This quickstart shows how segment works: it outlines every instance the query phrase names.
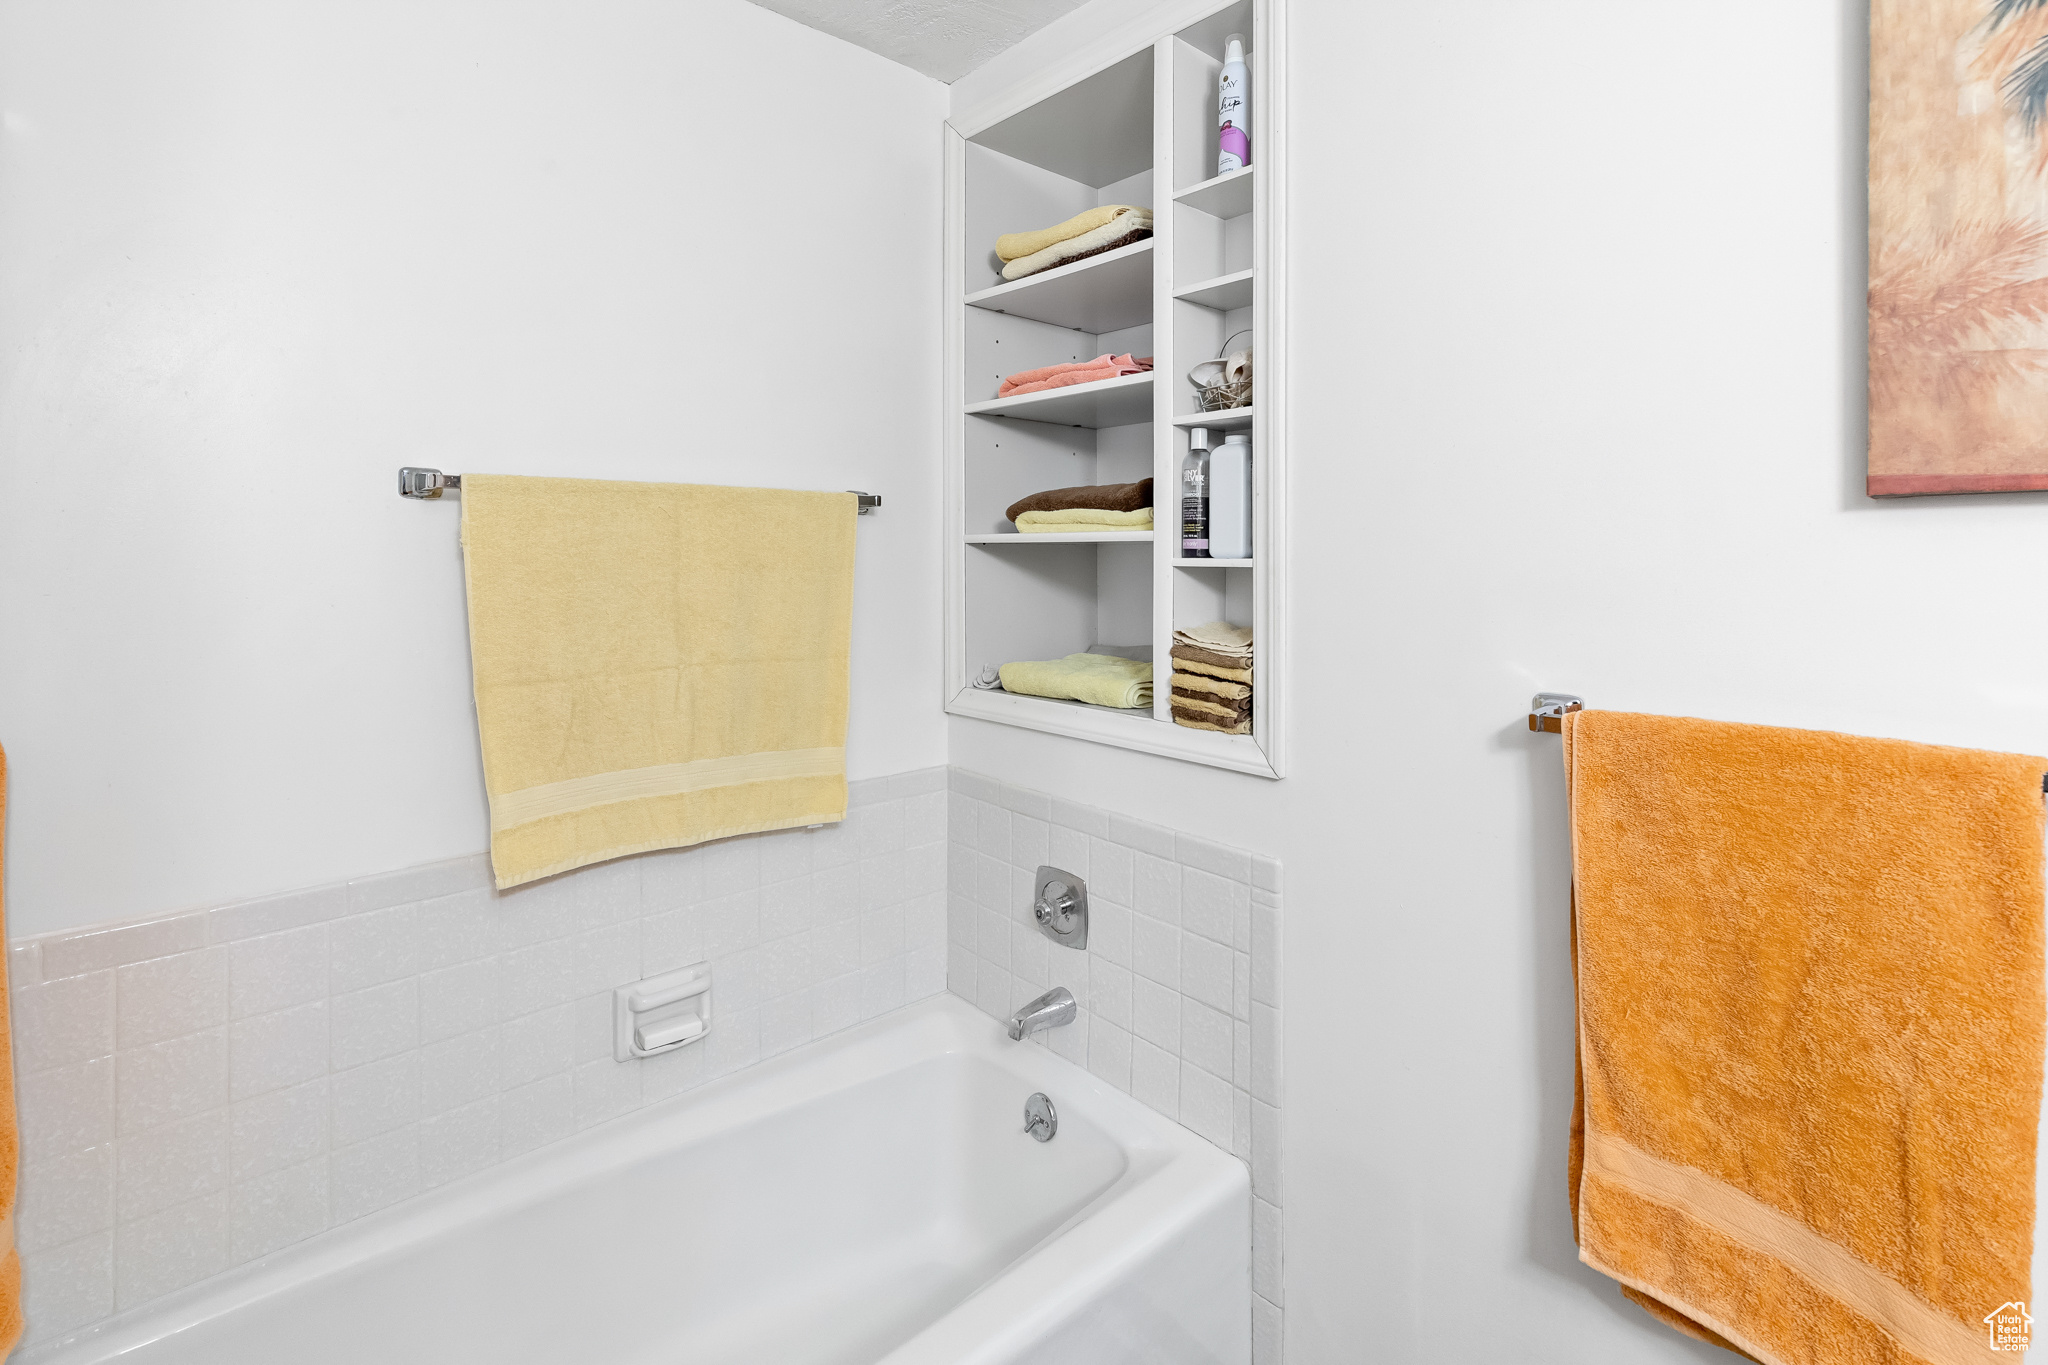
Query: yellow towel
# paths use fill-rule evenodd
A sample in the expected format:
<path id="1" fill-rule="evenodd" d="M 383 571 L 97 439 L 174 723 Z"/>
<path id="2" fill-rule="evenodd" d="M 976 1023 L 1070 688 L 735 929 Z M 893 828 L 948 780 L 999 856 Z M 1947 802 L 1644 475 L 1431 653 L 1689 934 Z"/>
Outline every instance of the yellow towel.
<path id="1" fill-rule="evenodd" d="M 1087 210 L 1053 227 L 1039 230 L 1000 235 L 996 244 L 996 253 L 1005 263 L 1031 255 L 1062 242 L 1085 234 L 1107 224 L 1119 214 L 1137 206 L 1119 204 L 1102 206 Z"/>
<path id="2" fill-rule="evenodd" d="M 1028 511 L 1019 514 L 1015 523 L 1020 533 L 1057 533 L 1061 534 L 1141 531 L 1154 529 L 1152 508 L 1142 508 L 1128 512 L 1118 512 L 1100 509 L 1066 509 L 1050 511 Z"/>
<path id="3" fill-rule="evenodd" d="M 1564 717 L 1574 862 L 1579 1074 L 1570 1177 L 1581 1256 L 1668 1325 L 1776 1365 L 1897 1365 L 2018 1359 L 1989 1349 L 1990 1333 L 2029 1296 L 2036 1134 L 2043 1065 L 2043 759 L 1821 733 L 1589 711 Z"/>
<path id="4" fill-rule="evenodd" d="M 841 820 L 846 806 L 844 762 L 855 506 L 853 494 L 474 475 L 464 477 L 462 520 L 474 676 L 497 884 L 501 888 L 625 854 L 759 831 Z"/>
<path id="5" fill-rule="evenodd" d="M 12 982 L 0 972 L 0 1247 L 5 1251 L 0 1256 L 0 1359 L 8 1355 L 23 1336 L 25 1324 L 22 1303 L 21 1264 L 15 1245 L 14 1223 L 19 1167 L 19 1137 L 12 1062 L 9 998 Z M 6 803 L 6 754 L 0 749 L 0 850 L 4 850 Z M 0 915 L 0 937 L 4 937 L 4 915 Z"/>
<path id="6" fill-rule="evenodd" d="M 1014 693 L 1080 701 L 1122 709 L 1148 708 L 1152 703 L 1152 666 L 1150 662 L 1079 652 L 1057 660 L 1004 663 L 998 671 L 1005 691 Z"/>

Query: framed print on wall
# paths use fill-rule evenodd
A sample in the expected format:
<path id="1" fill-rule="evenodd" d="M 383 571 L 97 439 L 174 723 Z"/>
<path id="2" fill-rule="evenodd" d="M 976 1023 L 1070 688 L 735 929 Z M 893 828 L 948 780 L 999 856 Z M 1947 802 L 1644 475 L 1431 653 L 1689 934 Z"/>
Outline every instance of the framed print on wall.
<path id="1" fill-rule="evenodd" d="M 1872 0 L 1869 153 L 1869 428 L 1867 490 L 1872 497 L 2048 489 L 2048 0 Z"/>

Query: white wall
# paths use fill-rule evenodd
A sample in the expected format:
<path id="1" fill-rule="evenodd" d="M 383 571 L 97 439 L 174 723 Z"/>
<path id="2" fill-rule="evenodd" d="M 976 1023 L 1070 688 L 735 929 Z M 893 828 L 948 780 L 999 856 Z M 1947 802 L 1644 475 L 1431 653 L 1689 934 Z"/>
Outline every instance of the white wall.
<path id="1" fill-rule="evenodd" d="M 2041 599 L 2048 496 L 2010 495 L 1873 503 L 1862 496 L 1864 8 L 1848 0 L 1805 6 L 1742 0 L 1712 10 L 1597 0 L 1434 6 L 1291 0 L 1293 161 L 1291 776 L 1276 784 L 973 721 L 952 720 L 952 763 L 1279 856 L 1286 868 L 1287 1304 L 1290 1362 L 1485 1360 L 1621 1365 L 1730 1358 L 1657 1326 L 1574 1259 L 1564 1194 L 1564 1151 L 1572 1082 L 1565 845 L 1557 740 L 1525 732 L 1527 697 L 1540 688 L 1582 692 L 1594 706 L 1834 729 L 1996 749 L 2048 752 L 2048 638 Z M 1029 41 L 1042 56 L 1143 7 L 1099 2 Z"/>
<path id="2" fill-rule="evenodd" d="M 860 529 L 849 769 L 856 779 L 943 762 L 938 677 L 939 84 L 741 1 L 541 3 L 178 0 L 165 4 L 23 0 L 0 9 L 0 732 L 9 756 L 7 929 L 21 935 L 397 868 L 486 846 L 452 499 L 418 504 L 395 496 L 397 466 L 869 490 L 887 501 Z"/>

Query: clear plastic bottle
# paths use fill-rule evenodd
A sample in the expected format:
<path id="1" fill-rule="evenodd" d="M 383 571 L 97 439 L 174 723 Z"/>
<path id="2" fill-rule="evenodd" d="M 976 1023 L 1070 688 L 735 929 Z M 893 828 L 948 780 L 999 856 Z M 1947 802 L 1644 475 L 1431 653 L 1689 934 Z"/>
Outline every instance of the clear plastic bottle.
<path id="1" fill-rule="evenodd" d="M 1189 452 L 1182 471 L 1182 529 L 1181 558 L 1209 558 L 1209 498 L 1208 494 L 1209 432 L 1207 428 L 1192 428 L 1189 432 Z"/>

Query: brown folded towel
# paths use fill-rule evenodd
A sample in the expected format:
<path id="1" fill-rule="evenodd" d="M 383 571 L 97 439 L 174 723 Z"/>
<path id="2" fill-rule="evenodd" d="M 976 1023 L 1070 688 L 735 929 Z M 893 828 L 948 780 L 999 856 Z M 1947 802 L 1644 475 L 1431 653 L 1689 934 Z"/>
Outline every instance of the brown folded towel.
<path id="1" fill-rule="evenodd" d="M 1248 735 L 1252 732 L 1249 718 L 1234 724 L 1220 724 L 1198 713 L 1187 711 L 1177 705 L 1173 709 L 1173 722 L 1188 728 L 1238 735 Z"/>
<path id="2" fill-rule="evenodd" d="M 1248 651 L 1242 655 L 1229 655 L 1189 644 L 1177 643 L 1171 647 L 1172 657 L 1221 669 L 1244 670 L 1251 668 L 1251 656 Z"/>
<path id="3" fill-rule="evenodd" d="M 1186 672 L 1176 669 L 1171 676 L 1171 685 L 1175 691 L 1207 696 L 1213 699 L 1228 700 L 1243 700 L 1251 695 L 1250 685 L 1234 681 L 1220 680 L 1204 675 Z"/>
<path id="4" fill-rule="evenodd" d="M 1247 698 L 1232 702 L 1222 702 L 1196 694 L 1186 693 L 1176 689 L 1171 693 L 1173 706 L 1204 717 L 1217 723 L 1228 724 L 1248 718 L 1251 710 L 1251 700 Z"/>
<path id="5" fill-rule="evenodd" d="M 1004 514 L 1012 523 L 1024 512 L 1087 509 L 1130 512 L 1153 506 L 1153 480 L 1148 478 L 1133 483 L 1065 488 L 1035 493 L 1011 505 Z"/>
<path id="6" fill-rule="evenodd" d="M 1183 673 L 1225 680 L 1236 683 L 1249 684 L 1253 681 L 1253 671 L 1246 667 L 1223 667 L 1188 658 L 1177 652 L 1180 647 L 1176 646 L 1173 659 L 1176 670 Z"/>

